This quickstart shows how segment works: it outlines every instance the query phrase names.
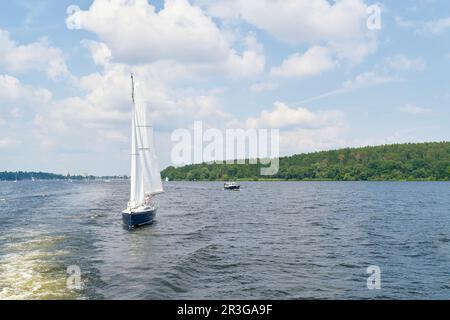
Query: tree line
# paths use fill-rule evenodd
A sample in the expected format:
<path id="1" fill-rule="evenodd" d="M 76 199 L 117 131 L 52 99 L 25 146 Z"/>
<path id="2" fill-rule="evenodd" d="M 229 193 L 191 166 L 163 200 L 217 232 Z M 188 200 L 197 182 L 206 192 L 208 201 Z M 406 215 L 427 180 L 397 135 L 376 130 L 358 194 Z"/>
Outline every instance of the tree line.
<path id="1" fill-rule="evenodd" d="M 98 177 L 91 175 L 65 175 L 43 172 L 25 172 L 21 171 L 15 172 L 8 172 L 0 172 L 0 181 L 12 181 L 33 180 L 31 179 L 40 180 L 86 180 L 109 179 L 128 179 L 128 176 L 110 176 Z"/>
<path id="2" fill-rule="evenodd" d="M 167 177 L 171 180 L 209 181 L 220 180 L 263 180 L 269 178 L 273 179 L 288 180 L 376 181 L 418 180 L 425 181 L 450 181 L 450 142 L 437 142 L 435 143 L 411 143 L 358 148 L 350 148 L 296 155 L 280 158 L 280 166 L 279 171 L 275 176 L 265 177 L 260 175 L 261 164 L 253 165 L 247 159 L 246 164 L 220 164 L 208 163 L 189 165 L 182 167 L 169 167 L 162 171 L 162 178 Z"/>

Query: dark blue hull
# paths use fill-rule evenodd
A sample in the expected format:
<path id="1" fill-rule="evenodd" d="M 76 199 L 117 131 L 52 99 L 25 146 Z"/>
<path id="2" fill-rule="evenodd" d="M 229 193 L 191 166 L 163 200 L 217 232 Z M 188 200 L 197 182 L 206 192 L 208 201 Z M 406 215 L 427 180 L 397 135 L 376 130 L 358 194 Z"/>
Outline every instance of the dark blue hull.
<path id="1" fill-rule="evenodd" d="M 229 190 L 238 191 L 240 190 L 240 186 L 231 186 L 229 187 L 224 187 L 225 190 Z"/>
<path id="2" fill-rule="evenodd" d="M 133 228 L 142 226 L 152 224 L 156 215 L 156 209 L 148 211 L 137 213 L 122 213 L 122 217 L 124 225 L 130 228 Z"/>

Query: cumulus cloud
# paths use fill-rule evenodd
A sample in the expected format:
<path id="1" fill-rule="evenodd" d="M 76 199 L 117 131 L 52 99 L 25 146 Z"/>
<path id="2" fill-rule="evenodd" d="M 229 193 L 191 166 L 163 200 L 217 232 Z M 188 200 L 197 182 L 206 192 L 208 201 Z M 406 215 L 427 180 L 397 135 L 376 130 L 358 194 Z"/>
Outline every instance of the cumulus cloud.
<path id="1" fill-rule="evenodd" d="M 271 73 L 272 75 L 282 77 L 302 77 L 318 75 L 324 72 L 329 71 L 335 68 L 336 64 L 329 49 L 324 47 L 314 46 L 302 55 L 297 53 L 292 55 L 285 60 L 283 62 L 281 66 L 272 68 Z"/>
<path id="2" fill-rule="evenodd" d="M 96 73 L 80 78 L 80 87 L 85 91 L 84 95 L 74 96 L 52 101 L 48 106 L 40 109 L 34 119 L 35 133 L 44 148 L 54 149 L 65 145 L 65 151 L 73 146 L 80 145 L 79 141 L 91 140 L 92 144 L 87 144 L 83 147 L 89 148 L 95 142 L 104 146 L 118 144 L 126 147 L 129 135 L 129 122 L 131 110 L 131 87 L 130 72 L 135 73 L 136 82 L 136 97 L 141 101 L 146 101 L 147 105 L 149 120 L 156 124 L 159 132 L 166 132 L 184 126 L 188 123 L 201 119 L 207 122 L 223 123 L 229 120 L 231 116 L 223 111 L 221 104 L 214 94 L 204 95 L 197 95 L 177 89 L 171 82 L 172 78 L 184 73 L 176 68 L 172 71 L 166 63 L 157 63 L 135 67 L 128 66 L 123 64 L 107 63 L 102 72 Z"/>
<path id="3" fill-rule="evenodd" d="M 8 75 L 0 75 L 0 102 L 7 103 L 13 105 L 21 105 L 25 104 L 38 105 L 43 105 L 49 102 L 52 98 L 52 94 L 49 90 L 42 88 L 24 85 L 20 80 L 12 76 Z"/>
<path id="4" fill-rule="evenodd" d="M 257 117 L 248 118 L 243 124 L 234 124 L 237 126 L 256 129 L 280 129 L 280 149 L 283 154 L 290 154 L 304 152 L 323 150 L 340 146 L 344 144 L 343 134 L 346 130 L 345 121 L 345 117 L 341 112 L 333 110 L 327 110 L 315 112 L 303 107 L 295 108 L 281 102 L 274 103 L 274 109 L 269 111 L 265 110 Z"/>
<path id="5" fill-rule="evenodd" d="M 283 1 L 261 0 L 219 0 L 207 1 L 197 0 L 212 16 L 223 19 L 242 20 L 284 42 L 294 45 L 325 45 L 335 52 L 339 58 L 354 63 L 359 63 L 368 55 L 374 52 L 377 46 L 376 34 L 367 29 L 367 11 L 368 7 L 363 0 L 339 0 L 331 2 L 326 0 L 287 0 Z"/>
<path id="6" fill-rule="evenodd" d="M 31 71 L 38 71 L 45 72 L 50 79 L 55 79 L 61 76 L 67 76 L 69 73 L 66 63 L 61 50 L 58 48 L 52 46 L 47 38 L 41 38 L 39 41 L 24 45 L 20 45 L 12 40 L 8 31 L 0 29 L 0 67 L 11 73 L 19 74 Z"/>
<path id="7" fill-rule="evenodd" d="M 260 73 L 264 70 L 265 59 L 254 36 L 246 38 L 246 49 L 240 54 L 233 47 L 226 32 L 222 31 L 210 17 L 200 8 L 191 4 L 186 0 L 166 0 L 163 9 L 159 11 L 146 0 L 95 0 L 87 11 L 76 11 L 66 20 L 69 27 L 76 21 L 79 28 L 92 32 L 98 35 L 103 43 L 101 46 L 90 43 L 91 50 L 96 51 L 94 58 L 98 64 L 104 62 L 105 54 L 108 59 L 113 58 L 116 62 L 146 64 L 161 60 L 171 60 L 182 64 L 201 65 L 204 71 L 205 66 L 221 68 L 239 76 L 252 76 Z"/>
<path id="8" fill-rule="evenodd" d="M 282 1 L 260 0 L 215 0 L 199 2 L 207 7 L 209 14 L 225 19 L 243 19 L 248 23 L 254 25 L 279 39 L 292 44 L 315 43 L 319 41 L 346 40 L 364 36 L 367 5 L 361 0 L 339 0 L 332 3 L 325 0 L 312 1 L 308 0 L 286 0 Z"/>
<path id="9" fill-rule="evenodd" d="M 335 111 L 317 112 L 315 113 L 305 108 L 291 108 L 283 102 L 276 102 L 274 105 L 275 109 L 272 111 L 263 111 L 257 118 L 250 118 L 246 120 L 246 127 L 253 128 L 272 128 L 281 129 L 286 128 L 290 129 L 294 128 L 313 129 L 321 128 L 338 123 L 342 118 L 342 114 Z"/>
<path id="10" fill-rule="evenodd" d="M 112 58 L 112 53 L 111 51 L 105 43 L 101 43 L 96 41 L 88 40 L 83 40 L 82 43 L 84 46 L 88 48 L 90 52 L 94 62 L 98 65 L 103 66 L 107 65 L 111 60 Z"/>
<path id="11" fill-rule="evenodd" d="M 312 130 L 300 128 L 297 128 L 290 131 L 283 131 L 280 135 L 280 149 L 283 155 L 288 155 L 311 152 L 321 151 L 335 149 L 349 146 L 349 140 L 345 136 L 347 129 L 345 125 L 336 125 L 321 128 L 316 130 Z"/>
<path id="12" fill-rule="evenodd" d="M 228 43 L 212 20 L 208 17 L 197 7 L 190 5 L 188 1 L 180 0 L 170 0 L 165 2 L 165 8 L 158 12 L 147 0 L 134 0 L 130 1 L 118 0 L 95 0 L 87 11 L 74 12 L 74 17 L 68 17 L 69 21 L 75 18 L 79 20 L 81 28 L 96 33 L 111 49 L 117 59 L 124 61 L 136 61 L 147 62 L 162 59 L 170 59 L 188 61 L 213 61 L 222 60 L 227 57 L 229 49 Z"/>

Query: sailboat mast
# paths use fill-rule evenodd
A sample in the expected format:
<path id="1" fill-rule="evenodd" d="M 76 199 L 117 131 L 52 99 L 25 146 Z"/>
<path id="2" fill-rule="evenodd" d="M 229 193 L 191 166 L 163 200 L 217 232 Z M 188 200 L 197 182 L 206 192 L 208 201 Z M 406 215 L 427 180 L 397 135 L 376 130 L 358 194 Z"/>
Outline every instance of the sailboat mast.
<path id="1" fill-rule="evenodd" d="M 136 204 L 137 186 L 138 164 L 138 154 L 136 138 L 136 112 L 135 95 L 135 91 L 134 76 L 135 75 L 131 74 L 132 96 L 132 100 L 133 104 L 132 105 L 131 130 L 132 128 L 131 137 L 131 169 L 130 188 L 131 186 L 130 195 L 130 201 L 129 205 L 132 209 Z"/>
<path id="2" fill-rule="evenodd" d="M 135 103 L 135 90 L 134 79 L 134 75 L 132 72 L 131 76 L 132 88 L 132 99 L 134 105 Z"/>

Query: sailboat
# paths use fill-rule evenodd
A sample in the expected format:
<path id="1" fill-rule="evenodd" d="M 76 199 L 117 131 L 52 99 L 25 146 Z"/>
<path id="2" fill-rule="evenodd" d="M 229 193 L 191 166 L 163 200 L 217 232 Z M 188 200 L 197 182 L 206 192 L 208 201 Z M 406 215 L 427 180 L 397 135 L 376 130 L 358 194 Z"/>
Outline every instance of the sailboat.
<path id="1" fill-rule="evenodd" d="M 130 183 L 131 187 L 130 194 L 130 198 L 127 209 L 122 212 L 123 223 L 130 228 L 151 224 L 153 223 L 157 210 L 157 204 L 153 197 L 164 192 L 157 158 L 154 147 L 153 134 L 153 128 L 147 121 L 146 105 L 144 101 L 136 98 L 136 91 L 135 87 L 134 76 L 131 74 L 132 92 L 132 121 L 131 144 L 131 176 Z"/>

